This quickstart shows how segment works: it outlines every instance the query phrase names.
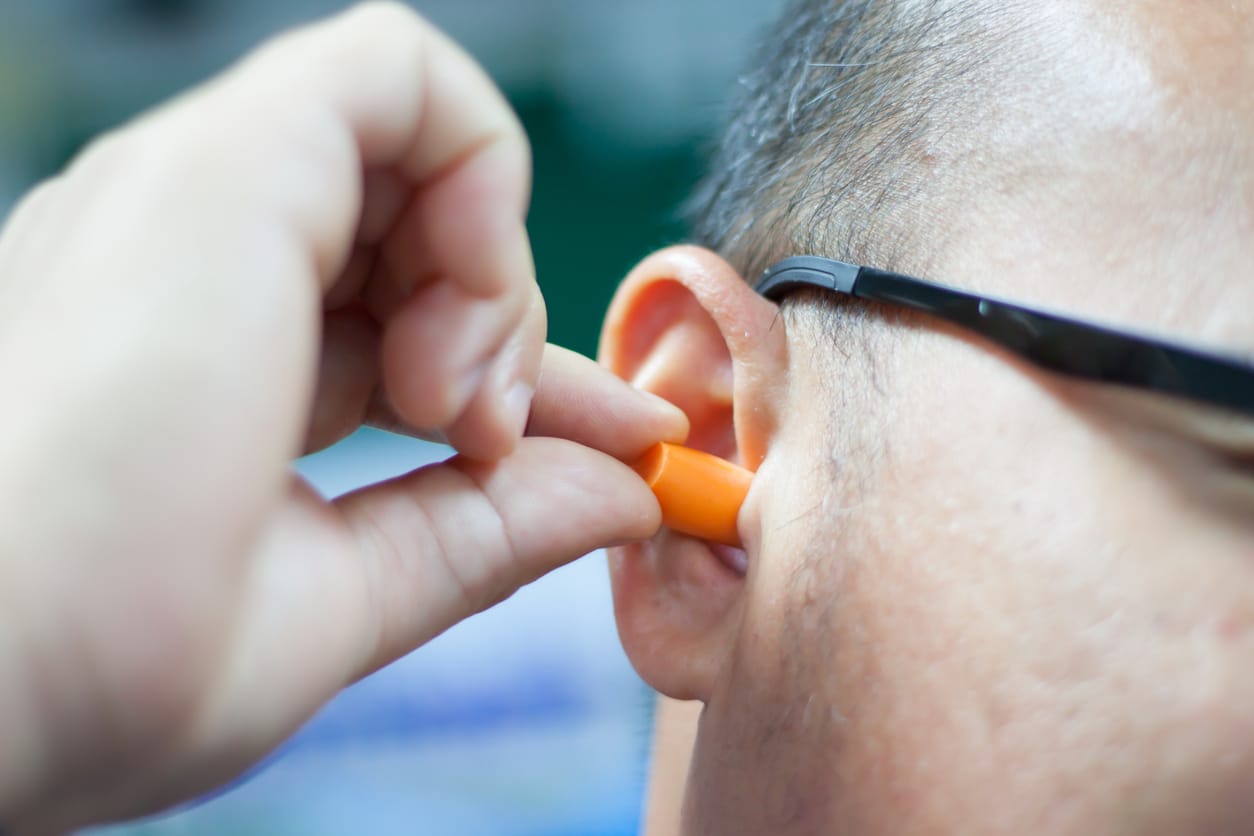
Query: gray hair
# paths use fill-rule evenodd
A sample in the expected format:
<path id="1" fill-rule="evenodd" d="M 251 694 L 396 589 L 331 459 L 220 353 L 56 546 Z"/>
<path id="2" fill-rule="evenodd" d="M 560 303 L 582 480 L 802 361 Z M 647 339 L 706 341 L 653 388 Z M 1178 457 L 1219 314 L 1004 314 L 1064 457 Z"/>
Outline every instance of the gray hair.
<path id="1" fill-rule="evenodd" d="M 758 52 L 758 57 L 730 104 L 730 118 L 713 154 L 709 172 L 688 205 L 689 226 L 695 241 L 723 253 L 751 281 L 776 258 L 806 252 L 892 269 L 904 260 L 917 270 L 930 244 L 922 233 L 937 232 L 938 193 L 947 188 L 936 169 L 954 161 L 937 158 L 933 148 L 942 136 L 977 114 L 982 89 L 978 83 L 998 39 L 987 32 L 995 17 L 1005 18 L 1005 2 L 994 7 L 970 0 L 793 0 Z"/>

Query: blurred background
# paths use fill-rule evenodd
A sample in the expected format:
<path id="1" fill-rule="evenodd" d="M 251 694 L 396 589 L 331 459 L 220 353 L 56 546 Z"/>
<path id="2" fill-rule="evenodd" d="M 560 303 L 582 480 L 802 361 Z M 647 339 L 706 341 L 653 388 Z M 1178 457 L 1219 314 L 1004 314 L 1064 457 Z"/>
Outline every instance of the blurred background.
<path id="1" fill-rule="evenodd" d="M 559 571 L 345 692 L 264 764 L 212 797 L 149 820 L 92 831 L 101 834 L 631 834 L 638 828 L 652 709 L 652 696 L 631 670 L 616 639 L 603 560 L 595 555 Z M 529 221 L 540 281 L 549 306 L 551 341 L 593 353 L 601 319 L 617 281 L 648 250 L 683 238 L 676 209 L 698 176 L 701 156 L 762 25 L 778 11 L 782 0 L 416 0 L 413 5 L 467 47 L 505 90 L 527 127 L 535 154 L 535 189 Z M 329 0 L 4 0 L 0 4 L 0 217 L 32 183 L 60 168 L 89 138 L 217 71 L 267 35 L 349 5 Z M 365 431 L 296 465 L 328 496 L 444 458 L 445 449 L 377 432 Z"/>

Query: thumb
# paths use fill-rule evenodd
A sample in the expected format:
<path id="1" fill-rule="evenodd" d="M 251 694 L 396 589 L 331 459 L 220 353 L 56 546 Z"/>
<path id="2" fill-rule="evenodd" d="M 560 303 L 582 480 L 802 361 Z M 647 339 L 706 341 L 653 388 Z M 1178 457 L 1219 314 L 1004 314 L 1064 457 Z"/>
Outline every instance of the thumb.
<path id="1" fill-rule="evenodd" d="M 407 653 L 463 619 L 503 599 L 528 582 L 602 545 L 654 535 L 662 520 L 654 495 L 634 471 L 606 454 L 567 440 L 525 437 L 511 456 L 491 464 L 457 458 L 345 496 L 329 508 L 308 486 L 296 481 L 288 501 L 261 535 L 240 592 L 240 610 L 229 612 L 214 653 L 178 660 L 187 670 L 156 669 L 153 675 L 134 679 L 147 688 L 138 696 L 105 700 L 89 689 L 94 705 L 123 706 L 134 712 L 102 728 L 103 739 L 75 737 L 67 747 L 67 770 L 103 770 L 104 776 L 75 795 L 61 786 L 54 824 L 136 815 L 222 782 L 265 753 L 344 685 Z M 113 755 L 118 729 L 147 728 L 171 716 L 179 734 L 161 747 L 128 741 L 144 758 L 130 761 Z M 163 635 L 149 640 L 159 647 L 202 647 Z M 168 704 L 190 682 L 194 705 Z M 208 583 L 205 601 L 217 601 Z M 236 572 L 226 582 L 240 584 Z"/>
<path id="2" fill-rule="evenodd" d="M 459 457 L 343 498 L 336 503 L 359 545 L 375 636 L 358 675 L 363 675 L 409 651 L 467 617 L 511 596 L 521 586 L 596 548 L 617 542 L 651 537 L 661 524 L 660 510 L 651 491 L 629 467 L 603 453 L 566 440 L 527 437 L 510 457 L 490 464 Z"/>

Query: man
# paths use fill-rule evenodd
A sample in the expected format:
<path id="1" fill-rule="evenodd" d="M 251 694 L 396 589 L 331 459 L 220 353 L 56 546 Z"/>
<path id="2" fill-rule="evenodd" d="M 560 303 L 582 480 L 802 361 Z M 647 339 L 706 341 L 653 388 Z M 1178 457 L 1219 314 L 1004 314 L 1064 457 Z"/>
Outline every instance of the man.
<path id="1" fill-rule="evenodd" d="M 349 678 L 392 657 L 584 547 L 652 534 L 658 513 L 618 459 L 658 438 L 679 437 L 758 469 L 740 524 L 747 558 L 664 532 L 611 557 L 619 630 L 636 668 L 667 697 L 701 703 L 680 821 L 661 821 L 691 833 L 1248 832 L 1254 825 L 1250 802 L 1254 519 L 1250 424 L 1223 411 L 1053 376 L 936 320 L 809 291 L 769 303 L 746 283 L 779 257 L 807 253 L 872 264 L 1249 353 L 1254 284 L 1248 275 L 1254 104 L 1248 100 L 1250 13 L 1223 3 L 841 3 L 804 0 L 791 10 L 747 86 L 698 212 L 704 247 L 669 249 L 648 258 L 623 282 L 609 315 L 601 353 L 610 369 L 682 407 L 688 422 L 549 349 L 530 410 L 530 432 L 568 438 L 515 440 L 540 351 L 517 224 L 521 143 L 480 77 L 435 36 L 396 10 L 365 13 L 274 47 L 224 81 L 96 149 L 11 223 L 0 252 L 0 291 L 28 305 L 0 334 L 5 376 L 36 417 L 6 415 L 0 489 L 16 524 L 5 529 L 0 695 L 4 752 L 18 752 L 0 785 L 0 810 L 33 831 L 152 808 L 238 769 Z M 443 435 L 486 464 L 460 463 L 372 490 L 331 509 L 288 492 L 279 477 L 308 411 L 318 439 L 333 437 L 383 402 L 387 420 Z M 130 460 L 132 423 L 152 437 L 182 492 L 152 490 L 154 462 Z M 302 386 L 321 297 L 326 315 L 321 399 Z M 324 195 L 354 195 L 356 152 L 368 169 L 361 222 Z M 124 313 L 122 363 L 101 338 L 100 309 Z M 299 105 L 204 143 L 208 126 L 245 124 L 279 100 Z M 371 340 L 381 327 L 383 399 L 375 398 Z M 111 593 L 99 611 L 76 612 L 86 584 Z M 685 729 L 663 723 L 658 738 L 684 757 Z M 121 233 L 162 224 L 155 251 Z M 143 201 L 102 189 L 121 171 Z M 47 225 L 77 211 L 109 227 Z M 118 391 L 151 395 L 143 410 L 118 407 Z M 401 108 L 424 79 L 422 119 Z M 134 523 L 137 502 L 162 510 Z"/>
<path id="2" fill-rule="evenodd" d="M 679 248 L 651 256 L 623 283 L 609 315 L 601 357 L 615 371 L 677 404 L 690 416 L 692 443 L 744 461 L 758 471 L 740 521 L 749 561 L 743 577 L 713 548 L 669 534 L 616 550 L 611 563 L 620 633 L 637 670 L 665 696 L 703 703 L 699 716 L 668 703 L 660 713 L 651 833 L 671 832 L 682 795 L 682 833 L 1254 833 L 1254 424 L 1232 412 L 1052 375 L 942 320 L 817 292 L 789 294 L 779 310 L 749 288 L 764 268 L 785 255 L 814 254 L 926 276 L 952 285 L 1161 333 L 1248 358 L 1254 348 L 1254 50 L 1254 11 L 1240 4 L 1144 2 L 980 3 L 799 1 L 770 38 L 732 109 L 732 121 L 695 208 L 697 235 L 713 249 Z"/>

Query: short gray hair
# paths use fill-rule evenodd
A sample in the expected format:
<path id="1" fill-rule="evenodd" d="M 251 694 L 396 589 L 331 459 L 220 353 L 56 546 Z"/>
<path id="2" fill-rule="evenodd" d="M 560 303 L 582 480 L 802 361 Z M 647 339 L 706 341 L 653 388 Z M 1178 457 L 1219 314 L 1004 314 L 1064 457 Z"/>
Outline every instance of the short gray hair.
<path id="1" fill-rule="evenodd" d="M 992 6 L 970 0 L 793 0 L 759 49 L 757 59 L 730 103 L 728 123 L 713 153 L 709 172 L 690 201 L 687 215 L 694 240 L 722 253 L 751 280 L 777 258 L 806 252 L 893 269 L 904 259 L 916 270 L 927 257 L 919 233 L 931 230 L 935 194 L 946 187 L 931 176 L 938 163 L 931 149 L 942 132 L 952 131 L 979 108 L 979 79 L 997 41 L 987 31 L 997 16 L 1005 20 L 1006 2 Z"/>

